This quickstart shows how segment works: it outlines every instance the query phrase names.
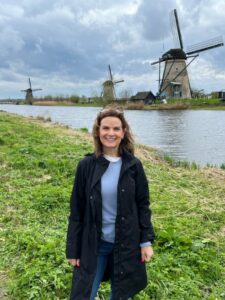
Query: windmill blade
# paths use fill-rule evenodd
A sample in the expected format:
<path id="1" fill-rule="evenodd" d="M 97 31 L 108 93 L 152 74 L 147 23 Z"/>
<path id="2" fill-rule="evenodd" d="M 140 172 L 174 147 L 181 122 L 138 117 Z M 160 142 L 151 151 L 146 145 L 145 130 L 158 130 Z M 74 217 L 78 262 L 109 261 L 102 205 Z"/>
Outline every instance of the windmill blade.
<path id="1" fill-rule="evenodd" d="M 43 89 L 32 89 L 32 91 L 41 91 Z"/>
<path id="2" fill-rule="evenodd" d="M 188 47 L 186 54 L 189 55 L 196 53 L 202 52 L 207 50 L 222 46 L 224 45 L 222 36 L 220 36 L 209 40 L 196 44 L 193 45 Z"/>
<path id="3" fill-rule="evenodd" d="M 110 80 L 113 81 L 113 78 L 110 65 L 108 65 L 109 73 Z"/>
<path id="4" fill-rule="evenodd" d="M 179 46 L 179 40 L 177 31 L 175 17 L 174 15 L 174 11 L 171 11 L 170 14 L 170 25 L 173 37 L 174 44 L 175 48 L 178 48 Z"/>
<path id="5" fill-rule="evenodd" d="M 173 37 L 175 45 L 176 48 L 180 48 L 183 49 L 183 42 L 180 28 L 178 16 L 176 9 L 174 9 L 170 14 L 170 19 L 171 27 L 173 35 Z"/>
<path id="6" fill-rule="evenodd" d="M 113 81 L 114 84 L 121 83 L 119 82 L 124 82 L 124 80 L 116 80 L 118 81 Z"/>
<path id="7" fill-rule="evenodd" d="M 30 89 L 32 89 L 31 85 L 31 81 L 30 78 L 28 78 L 29 84 Z"/>
<path id="8" fill-rule="evenodd" d="M 153 65 L 161 63 L 161 62 L 164 60 L 160 58 L 159 60 L 151 63 L 151 65 Z"/>

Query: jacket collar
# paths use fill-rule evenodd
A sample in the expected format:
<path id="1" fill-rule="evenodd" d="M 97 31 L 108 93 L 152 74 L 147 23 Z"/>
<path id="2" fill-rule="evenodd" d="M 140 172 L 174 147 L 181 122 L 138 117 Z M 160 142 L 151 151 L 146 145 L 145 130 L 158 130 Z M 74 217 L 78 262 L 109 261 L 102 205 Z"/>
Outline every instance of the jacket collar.
<path id="1" fill-rule="evenodd" d="M 122 155 L 122 163 L 123 161 L 120 174 L 120 179 L 126 171 L 136 163 L 136 159 L 135 159 L 134 155 L 127 151 L 124 151 Z"/>
<path id="2" fill-rule="evenodd" d="M 101 155 L 98 157 L 95 156 L 95 153 L 94 155 L 96 163 L 91 186 L 93 188 L 96 184 L 101 178 L 104 173 L 108 167 L 110 162 L 102 155 Z M 120 173 L 120 179 L 126 171 L 128 169 L 135 164 L 136 161 L 134 156 L 130 153 L 128 151 L 124 151 L 122 154 L 122 165 Z"/>
<path id="3" fill-rule="evenodd" d="M 107 169 L 110 162 L 106 159 L 105 159 L 103 155 L 102 155 L 98 157 L 97 158 L 94 154 L 95 160 L 95 167 L 93 175 L 91 187 L 93 188 L 96 184 L 99 181 L 106 170 Z"/>

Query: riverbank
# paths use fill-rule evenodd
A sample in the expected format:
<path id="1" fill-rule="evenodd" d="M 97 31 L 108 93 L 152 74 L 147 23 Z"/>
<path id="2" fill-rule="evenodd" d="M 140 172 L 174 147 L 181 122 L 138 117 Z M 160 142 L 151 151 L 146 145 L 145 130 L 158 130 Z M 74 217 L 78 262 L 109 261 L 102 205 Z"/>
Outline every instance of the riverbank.
<path id="1" fill-rule="evenodd" d="M 195 102 L 187 101 L 184 100 L 184 102 L 180 101 L 176 102 L 169 102 L 166 104 L 160 103 L 156 103 L 149 105 L 144 105 L 144 103 L 143 102 L 139 103 L 125 103 L 116 101 L 112 104 L 118 105 L 122 108 L 128 110 L 189 110 L 225 110 L 225 101 L 216 103 L 214 102 L 199 103 Z M 52 101 L 52 102 L 47 101 L 45 102 L 34 102 L 33 105 L 42 106 L 66 106 L 87 107 L 103 107 L 102 103 L 77 103 L 75 104 L 63 102 L 56 102 Z"/>
<path id="2" fill-rule="evenodd" d="M 119 105 L 125 109 L 132 110 L 178 110 L 182 109 L 182 110 L 186 109 L 201 110 L 201 109 L 206 110 L 225 110 L 225 101 L 221 101 L 220 99 L 208 99 L 195 98 L 191 99 L 168 99 L 166 104 L 162 103 L 157 99 L 152 105 L 147 105 L 142 101 L 135 102 L 123 100 L 118 100 L 113 102 L 112 104 Z M 88 106 L 93 107 L 101 107 L 105 105 L 102 101 L 72 103 L 67 101 L 62 102 L 52 101 L 34 101 L 34 105 L 41 105 L 45 106 L 48 105 L 53 106 L 57 105 L 62 106 L 80 106 L 84 107 Z"/>
<path id="3" fill-rule="evenodd" d="M 191 99 L 168 99 L 166 104 L 164 103 L 160 103 L 160 100 L 156 100 L 153 104 L 147 105 L 142 101 L 135 102 L 124 100 L 118 100 L 111 103 L 112 104 L 118 105 L 125 109 L 132 110 L 188 110 L 186 109 L 195 110 L 225 110 L 225 100 L 223 101 L 219 99 L 210 99 L 195 98 Z M 87 107 L 103 107 L 108 104 L 101 100 L 95 101 L 79 101 L 76 98 L 76 102 L 65 99 L 64 100 L 60 98 L 62 100 L 52 98 L 51 100 L 39 99 L 33 99 L 33 106 L 64 106 Z M 24 100 L 15 100 L 14 104 L 20 105 L 20 104 L 24 105 L 26 104 Z"/>
<path id="4" fill-rule="evenodd" d="M 53 299 L 68 299 L 72 269 L 65 259 L 65 236 L 69 206 L 69 199 L 74 177 L 74 170 L 77 163 L 86 153 L 93 151 L 90 136 L 85 132 L 31 118 L 26 118 L 0 111 L 0 174 L 1 178 L 0 187 L 0 205 L 1 209 L 0 222 L 0 238 L 1 242 L 0 265 L 1 270 L 7 277 L 6 288 L 11 299 Z M 225 234 L 225 212 L 224 208 L 225 182 L 225 170 L 214 168 L 204 168 L 200 169 L 191 165 L 179 166 L 162 159 L 155 150 L 148 147 L 137 146 L 137 155 L 143 162 L 150 185 L 153 220 L 157 236 L 154 247 L 155 255 L 151 263 L 147 265 L 149 281 L 147 288 L 133 299 L 137 300 L 158 299 L 162 300 L 187 299 L 224 299 L 225 276 L 224 272 Z M 103 284 L 100 293 L 100 299 L 107 298 L 109 291 L 108 284 Z"/>

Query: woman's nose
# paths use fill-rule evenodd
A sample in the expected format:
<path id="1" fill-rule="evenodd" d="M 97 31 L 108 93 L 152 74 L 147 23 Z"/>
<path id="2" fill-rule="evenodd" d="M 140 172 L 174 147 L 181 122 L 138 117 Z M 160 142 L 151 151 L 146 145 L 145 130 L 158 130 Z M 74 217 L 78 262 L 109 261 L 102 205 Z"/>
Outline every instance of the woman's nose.
<path id="1" fill-rule="evenodd" d="M 114 130 L 112 129 L 109 130 L 109 135 L 114 135 Z"/>

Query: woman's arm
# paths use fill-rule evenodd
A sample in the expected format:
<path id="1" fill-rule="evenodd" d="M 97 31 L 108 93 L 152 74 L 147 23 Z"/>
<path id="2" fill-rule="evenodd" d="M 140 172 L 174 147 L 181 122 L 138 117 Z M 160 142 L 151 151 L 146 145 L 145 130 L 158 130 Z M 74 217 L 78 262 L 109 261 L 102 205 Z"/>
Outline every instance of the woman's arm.
<path id="1" fill-rule="evenodd" d="M 70 200 L 70 212 L 68 228 L 67 234 L 66 251 L 66 257 L 69 259 L 76 260 L 80 258 L 81 242 L 82 229 L 85 204 L 85 185 L 84 166 L 81 160 L 78 164 L 76 172 L 75 179 Z"/>

